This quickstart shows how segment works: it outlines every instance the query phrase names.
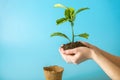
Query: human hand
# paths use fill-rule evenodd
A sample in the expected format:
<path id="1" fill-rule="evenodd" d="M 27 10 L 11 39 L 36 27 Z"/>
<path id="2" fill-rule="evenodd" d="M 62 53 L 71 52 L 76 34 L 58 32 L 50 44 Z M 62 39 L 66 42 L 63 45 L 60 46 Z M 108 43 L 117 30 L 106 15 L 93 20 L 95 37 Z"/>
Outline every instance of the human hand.
<path id="1" fill-rule="evenodd" d="M 105 51 L 100 49 L 101 48 L 97 48 L 97 47 L 85 42 L 80 42 L 87 46 L 88 47 L 78 47 L 73 49 L 65 50 L 61 47 L 60 47 L 59 51 L 65 61 L 69 63 L 78 64 L 81 62 L 82 62 L 88 59 L 93 59 L 102 69 L 112 80 L 120 80 L 120 75 L 119 77 L 120 71 L 120 66 L 119 68 L 120 64 L 119 66 L 120 61 L 120 57 L 112 55 L 109 53 Z"/>
<path id="2" fill-rule="evenodd" d="M 86 43 L 86 42 L 82 42 L 84 45 L 86 45 L 87 47 L 78 47 L 73 49 L 65 50 L 62 47 L 60 47 L 59 51 L 64 60 L 69 63 L 79 64 L 81 62 L 85 61 L 85 60 L 90 59 L 92 58 L 92 53 L 94 53 L 94 51 L 93 48 L 95 48 L 95 46 L 91 45 L 92 44 Z M 88 48 L 89 47 L 89 48 Z"/>

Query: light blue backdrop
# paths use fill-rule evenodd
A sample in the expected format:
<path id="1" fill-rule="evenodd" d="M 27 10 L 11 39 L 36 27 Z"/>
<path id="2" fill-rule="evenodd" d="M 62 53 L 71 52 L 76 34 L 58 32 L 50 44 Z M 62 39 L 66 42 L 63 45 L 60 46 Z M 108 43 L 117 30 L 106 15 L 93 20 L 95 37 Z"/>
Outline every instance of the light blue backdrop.
<path id="1" fill-rule="evenodd" d="M 0 80 L 45 80 L 43 71 L 43 67 L 45 66 L 54 65 L 58 65 L 63 66 L 65 70 L 63 76 L 63 80 L 110 80 L 108 77 L 100 68 L 94 61 L 90 60 L 85 62 L 78 65 L 68 64 L 62 59 L 58 51 L 58 49 L 62 43 L 67 43 L 67 40 L 64 39 L 59 37 L 50 38 L 50 35 L 52 32 L 59 31 L 63 32 L 70 36 L 70 25 L 67 23 L 63 24 L 58 27 L 57 28 L 56 23 L 55 24 L 56 19 L 63 17 L 62 12 L 63 14 L 64 9 L 59 9 L 53 8 L 53 5 L 57 3 L 61 3 L 66 5 L 67 6 L 72 6 L 76 8 L 74 9 L 78 9 L 81 7 L 88 7 L 91 9 L 80 14 L 79 14 L 77 20 L 76 18 L 75 27 L 76 33 L 88 32 L 90 34 L 90 38 L 88 40 L 77 38 L 75 39 L 89 42 L 115 55 L 120 55 L 120 47 L 119 49 L 120 43 L 120 33 L 119 35 L 120 29 L 120 1 L 118 0 L 63 0 L 0 0 Z"/>

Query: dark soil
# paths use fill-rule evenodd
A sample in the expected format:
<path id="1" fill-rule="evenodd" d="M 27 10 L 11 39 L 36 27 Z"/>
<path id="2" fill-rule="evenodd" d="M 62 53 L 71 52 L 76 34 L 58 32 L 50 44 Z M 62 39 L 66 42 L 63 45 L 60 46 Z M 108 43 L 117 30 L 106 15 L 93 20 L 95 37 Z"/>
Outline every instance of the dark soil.
<path id="1" fill-rule="evenodd" d="M 59 66 L 55 65 L 56 66 L 52 66 L 44 67 L 44 70 L 54 72 L 61 72 L 65 69 Z"/>
<path id="2" fill-rule="evenodd" d="M 79 47 L 87 47 L 87 46 L 80 42 L 69 42 L 71 43 L 63 44 L 62 48 L 65 50 L 71 49 Z"/>

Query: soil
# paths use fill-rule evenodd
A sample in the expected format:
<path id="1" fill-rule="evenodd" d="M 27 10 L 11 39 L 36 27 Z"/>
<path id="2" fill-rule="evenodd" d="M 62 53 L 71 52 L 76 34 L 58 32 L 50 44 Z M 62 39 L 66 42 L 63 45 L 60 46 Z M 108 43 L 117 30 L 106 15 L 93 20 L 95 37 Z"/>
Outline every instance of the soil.
<path id="1" fill-rule="evenodd" d="M 72 42 L 65 44 L 63 44 L 62 48 L 65 50 L 71 49 L 79 47 L 88 47 L 82 43 L 77 41 L 78 42 Z"/>
<path id="2" fill-rule="evenodd" d="M 44 67 L 44 70 L 52 72 L 62 72 L 64 69 L 62 67 L 55 65 L 54 66 Z"/>

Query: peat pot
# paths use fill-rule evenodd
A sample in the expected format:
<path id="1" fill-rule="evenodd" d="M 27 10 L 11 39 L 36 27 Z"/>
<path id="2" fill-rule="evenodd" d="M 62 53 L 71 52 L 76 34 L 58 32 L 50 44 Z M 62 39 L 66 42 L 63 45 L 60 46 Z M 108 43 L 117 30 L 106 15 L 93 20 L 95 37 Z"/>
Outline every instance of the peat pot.
<path id="1" fill-rule="evenodd" d="M 50 66 L 42 68 L 44 69 L 44 73 L 46 80 L 62 80 L 62 74 L 64 70 L 64 68 L 56 65 L 52 66 Z"/>

